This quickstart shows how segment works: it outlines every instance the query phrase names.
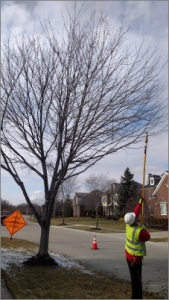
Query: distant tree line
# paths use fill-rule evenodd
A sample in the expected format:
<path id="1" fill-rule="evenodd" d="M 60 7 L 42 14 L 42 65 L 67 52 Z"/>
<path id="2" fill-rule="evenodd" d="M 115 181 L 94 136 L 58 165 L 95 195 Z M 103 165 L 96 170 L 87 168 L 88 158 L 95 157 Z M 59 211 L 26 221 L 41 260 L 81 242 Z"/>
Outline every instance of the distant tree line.
<path id="1" fill-rule="evenodd" d="M 15 210 L 19 210 L 22 214 L 26 214 L 33 215 L 33 213 L 27 203 L 21 203 L 17 205 L 11 204 L 10 201 L 6 200 L 1 198 L 1 211 L 6 210 L 11 212 L 11 213 L 15 211 Z M 58 216 L 60 216 L 60 218 L 63 214 L 63 205 L 61 201 L 60 200 L 56 200 L 55 203 L 55 205 L 53 213 L 53 217 Z M 73 215 L 72 210 L 71 201 L 70 199 L 66 199 L 64 204 L 65 216 L 65 217 L 69 217 Z M 41 199 L 37 200 L 37 203 L 34 204 L 36 208 L 40 215 L 42 215 L 43 208 L 43 204 L 41 204 Z"/>

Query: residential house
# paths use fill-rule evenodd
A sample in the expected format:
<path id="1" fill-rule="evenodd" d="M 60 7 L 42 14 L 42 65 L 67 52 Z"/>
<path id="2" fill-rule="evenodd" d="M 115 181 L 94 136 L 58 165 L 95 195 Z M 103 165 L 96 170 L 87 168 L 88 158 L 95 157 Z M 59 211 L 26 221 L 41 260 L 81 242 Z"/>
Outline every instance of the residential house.
<path id="1" fill-rule="evenodd" d="M 103 214 L 104 216 L 108 216 L 117 217 L 121 214 L 119 213 L 118 196 L 118 191 L 120 184 L 121 183 L 112 183 L 108 192 L 102 195 Z M 142 186 L 140 183 L 136 182 L 137 184 L 137 190 L 134 196 L 138 201 L 139 193 L 140 195 L 140 190 Z M 132 211 L 135 205 L 134 201 L 128 205 L 127 210 Z"/>
<path id="2" fill-rule="evenodd" d="M 85 204 L 86 200 L 85 199 L 86 195 L 88 195 L 88 193 L 75 193 L 75 195 L 73 201 L 73 217 L 78 217 L 85 216 Z"/>
<path id="3" fill-rule="evenodd" d="M 145 185 L 144 189 L 145 195 L 145 205 L 148 212 L 148 216 L 152 216 L 158 219 L 168 219 L 168 170 L 161 175 L 154 175 L 150 174 L 146 175 Z M 119 213 L 118 204 L 118 189 L 121 183 L 112 183 L 109 190 L 105 193 L 101 193 L 100 191 L 97 191 L 99 196 L 98 205 L 98 215 L 117 217 Z M 78 217 L 90 215 L 95 211 L 95 207 L 91 205 L 94 196 L 92 194 L 94 191 L 90 193 L 75 193 L 73 201 L 73 216 Z M 139 201 L 138 200 L 139 195 L 141 195 L 141 191 L 142 185 L 137 182 L 138 187 L 135 201 Z M 135 206 L 134 201 L 132 205 Z"/>
<path id="4" fill-rule="evenodd" d="M 148 174 L 147 179 L 147 185 L 145 185 L 145 202 L 148 209 L 149 215 L 152 216 L 157 219 L 168 219 L 168 182 L 169 184 L 168 177 L 168 171 L 166 171 L 161 175 L 156 175 Z"/>
<path id="5" fill-rule="evenodd" d="M 101 201 L 103 208 L 103 216 L 116 216 L 118 213 L 118 189 L 120 184 L 118 183 L 112 183 L 109 190 L 101 196 Z"/>
<path id="6" fill-rule="evenodd" d="M 103 215 L 102 214 L 101 194 L 101 191 L 97 190 L 95 190 L 89 193 L 75 193 L 75 195 L 73 201 L 73 216 L 75 217 L 90 216 L 94 216 L 96 213 L 96 208 L 97 206 L 97 211 L 99 216 Z"/>

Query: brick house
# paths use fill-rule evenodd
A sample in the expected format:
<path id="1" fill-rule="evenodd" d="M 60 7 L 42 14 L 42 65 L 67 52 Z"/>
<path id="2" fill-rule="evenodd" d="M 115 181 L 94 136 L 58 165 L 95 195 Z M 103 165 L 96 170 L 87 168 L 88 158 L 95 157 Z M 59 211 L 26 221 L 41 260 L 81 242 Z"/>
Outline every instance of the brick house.
<path id="1" fill-rule="evenodd" d="M 148 210 L 149 216 L 152 216 L 157 219 L 168 219 L 168 171 L 166 171 L 160 176 L 161 175 L 156 175 L 148 174 L 147 177 L 147 183 L 145 186 L 145 202 Z"/>
<path id="2" fill-rule="evenodd" d="M 75 193 L 73 200 L 73 217 L 80 217 L 85 215 L 85 197 L 89 194 L 87 193 Z"/>
<path id="3" fill-rule="evenodd" d="M 157 219 L 168 219 L 168 171 L 166 171 L 161 175 L 154 175 L 150 174 L 146 175 L 146 180 L 144 189 L 145 193 L 145 205 L 147 217 L 151 216 Z M 100 196 L 98 214 L 105 216 L 118 216 L 118 190 L 120 183 L 112 183 L 109 190 L 104 194 L 100 192 Z M 73 201 L 73 217 L 79 217 L 93 214 L 94 208 L 91 209 L 89 204 L 91 201 L 92 193 L 75 193 Z M 138 190 L 141 191 L 142 184 L 138 183 Z M 138 193 L 141 195 L 141 192 Z"/>
<path id="4" fill-rule="evenodd" d="M 95 190 L 89 193 L 75 193 L 75 195 L 73 201 L 73 217 L 92 216 L 94 216 L 96 213 L 96 206 L 98 206 L 97 212 L 98 210 L 98 215 L 101 216 L 102 214 L 101 194 L 101 191 L 97 190 Z"/>

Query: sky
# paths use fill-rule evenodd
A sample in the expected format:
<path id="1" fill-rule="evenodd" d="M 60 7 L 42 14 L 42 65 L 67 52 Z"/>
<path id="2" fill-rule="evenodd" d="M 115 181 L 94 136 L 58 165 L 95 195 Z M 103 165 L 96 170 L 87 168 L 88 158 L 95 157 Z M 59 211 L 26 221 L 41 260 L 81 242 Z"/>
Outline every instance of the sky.
<path id="1" fill-rule="evenodd" d="M 84 4 L 81 13 L 81 20 L 85 19 L 94 9 L 104 9 L 112 23 L 118 26 L 123 18 L 126 25 L 129 29 L 130 41 L 139 43 L 145 36 L 147 39 L 147 43 L 151 42 L 154 47 L 157 46 L 162 52 L 162 61 L 165 62 L 168 58 L 168 1 L 78 1 L 78 5 Z M 59 29 L 62 23 L 62 15 L 67 16 L 67 7 L 71 13 L 75 1 L 1 1 L 1 41 L 8 35 L 18 36 L 22 30 L 26 30 L 31 33 L 34 28 L 37 33 L 40 29 L 40 21 L 49 18 L 53 27 Z M 104 174 L 114 181 L 119 182 L 124 173 L 125 169 L 128 167 L 134 176 L 134 180 L 140 183 L 143 183 L 143 170 L 144 156 L 145 136 L 138 149 L 123 150 L 113 155 L 113 154 L 106 157 L 82 174 L 78 176 L 76 192 L 83 192 L 88 191 L 83 181 L 90 175 Z M 150 173 L 160 175 L 168 169 L 168 133 L 164 132 L 158 136 L 149 138 L 147 146 L 146 167 L 146 174 Z M 1 169 L 1 197 L 16 205 L 22 203 L 26 202 L 20 189 L 9 174 Z M 30 177 L 25 174 L 28 188 L 28 193 L 32 201 L 37 201 L 44 197 L 43 187 L 40 180 L 32 173 Z M 164 71 L 167 75 L 168 71 L 167 66 Z"/>

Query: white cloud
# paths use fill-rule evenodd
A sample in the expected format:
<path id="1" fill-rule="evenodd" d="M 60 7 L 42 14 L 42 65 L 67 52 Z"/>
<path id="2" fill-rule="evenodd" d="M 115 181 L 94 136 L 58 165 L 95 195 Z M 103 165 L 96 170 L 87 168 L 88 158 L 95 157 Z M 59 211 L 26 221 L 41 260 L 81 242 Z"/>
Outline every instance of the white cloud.
<path id="1" fill-rule="evenodd" d="M 37 195 L 42 193 L 42 191 L 40 190 L 36 190 L 38 191 L 34 191 L 34 195 L 35 193 Z"/>
<path id="2" fill-rule="evenodd" d="M 2 17 L 2 21 L 3 27 L 8 27 L 23 26 L 23 24 L 25 24 L 27 23 L 25 22 L 30 20 L 30 14 L 28 10 L 26 10 L 26 7 L 17 5 L 14 3 L 10 1 L 5 3 L 7 4 L 2 7 L 3 12 Z"/>
<path id="3" fill-rule="evenodd" d="M 29 11 L 28 9 L 27 11 L 25 6 L 17 5 L 11 1 L 6 1 L 5 5 L 2 6 L 1 16 L 2 16 L 1 22 L 2 40 L 8 34 L 15 35 L 17 36 L 24 28 L 28 28 L 27 25 L 28 24 L 32 23 L 31 16 Z"/>
<path id="4" fill-rule="evenodd" d="M 126 1 L 125 4 L 125 16 L 128 20 L 128 22 L 132 23 L 132 22 L 137 20 L 141 18 L 142 20 L 139 25 L 142 26 L 142 24 L 147 24 L 148 21 L 150 17 L 151 10 L 150 5 L 151 5 L 150 1 Z"/>
<path id="5" fill-rule="evenodd" d="M 44 196 L 44 192 L 43 194 L 42 190 L 35 190 L 34 192 L 33 190 L 33 194 L 34 195 L 30 196 L 30 200 L 35 202 L 38 201 L 43 200 Z"/>
<path id="6" fill-rule="evenodd" d="M 36 201 L 37 199 L 37 197 L 35 196 L 31 196 L 30 199 L 32 201 Z"/>

